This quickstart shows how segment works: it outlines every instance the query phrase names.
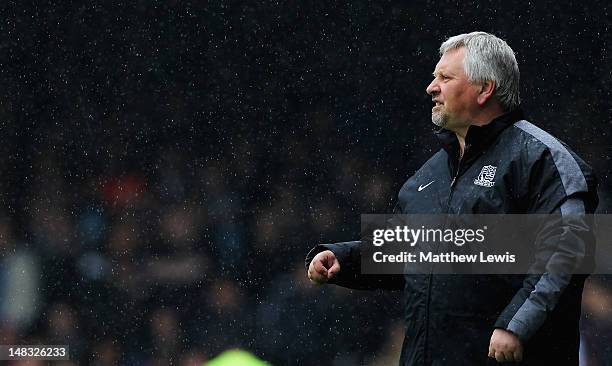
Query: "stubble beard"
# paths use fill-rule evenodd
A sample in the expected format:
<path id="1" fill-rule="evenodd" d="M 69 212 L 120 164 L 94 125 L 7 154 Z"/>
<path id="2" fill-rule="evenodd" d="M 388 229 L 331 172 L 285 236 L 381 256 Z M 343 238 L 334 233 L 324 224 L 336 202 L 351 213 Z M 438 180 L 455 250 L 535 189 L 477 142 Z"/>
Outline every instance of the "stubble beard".
<path id="1" fill-rule="evenodd" d="M 442 111 L 435 111 L 437 112 L 432 112 L 432 123 L 441 128 L 444 128 L 448 123 L 448 116 Z"/>

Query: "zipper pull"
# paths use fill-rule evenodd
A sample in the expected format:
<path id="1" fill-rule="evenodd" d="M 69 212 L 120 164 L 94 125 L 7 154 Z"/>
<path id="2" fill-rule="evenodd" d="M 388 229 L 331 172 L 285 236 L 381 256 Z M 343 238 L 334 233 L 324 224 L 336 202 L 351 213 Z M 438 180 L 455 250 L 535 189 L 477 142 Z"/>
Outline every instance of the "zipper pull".
<path id="1" fill-rule="evenodd" d="M 464 158 L 468 151 L 471 146 L 470 144 L 466 144 L 464 147 L 463 154 L 460 154 L 459 160 L 457 165 L 457 169 L 454 176 L 453 180 L 451 182 L 450 187 L 452 188 L 454 185 L 456 181 L 458 176 L 459 176 L 462 165 L 463 158 Z"/>

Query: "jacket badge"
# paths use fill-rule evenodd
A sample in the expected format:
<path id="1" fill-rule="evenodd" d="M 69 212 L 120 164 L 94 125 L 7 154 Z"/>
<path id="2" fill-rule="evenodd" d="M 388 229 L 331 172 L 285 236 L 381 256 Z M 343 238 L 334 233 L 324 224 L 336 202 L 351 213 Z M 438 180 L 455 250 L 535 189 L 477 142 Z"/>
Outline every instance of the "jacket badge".
<path id="1" fill-rule="evenodd" d="M 476 179 L 474 180 L 474 184 L 479 185 L 485 187 L 493 187 L 495 182 L 492 180 L 494 179 L 497 167 L 490 165 L 488 165 L 483 167 L 480 173 Z"/>

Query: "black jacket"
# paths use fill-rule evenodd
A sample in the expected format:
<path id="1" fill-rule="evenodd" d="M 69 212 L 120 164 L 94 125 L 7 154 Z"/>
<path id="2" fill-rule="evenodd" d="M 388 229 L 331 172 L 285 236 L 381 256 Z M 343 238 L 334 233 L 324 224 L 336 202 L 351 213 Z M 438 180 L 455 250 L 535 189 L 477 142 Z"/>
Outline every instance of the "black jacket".
<path id="1" fill-rule="evenodd" d="M 406 332 L 400 365 L 474 365 L 497 364 L 487 356 L 490 337 L 495 327 L 513 331 L 521 339 L 524 346 L 524 365 L 578 365 L 580 305 L 585 276 L 544 273 L 539 275 L 361 275 L 360 270 L 360 241 L 318 245 L 307 254 L 306 266 L 318 252 L 329 249 L 336 254 L 342 269 L 331 283 L 355 289 L 404 289 L 406 300 L 405 312 Z M 407 214 L 449 213 L 453 214 L 542 213 L 559 213 L 563 215 L 593 213 L 597 205 L 596 182 L 592 169 L 564 144 L 549 134 L 523 119 L 520 109 L 504 115 L 481 127 L 473 126 L 468 129 L 464 157 L 459 159 L 459 143 L 454 133 L 443 129 L 436 134 L 444 147 L 427 161 L 401 188 L 395 212 Z M 582 248 L 587 255 L 576 259 L 580 265 L 591 265 L 594 245 L 585 223 L 578 223 L 550 233 L 548 240 L 569 241 Z"/>

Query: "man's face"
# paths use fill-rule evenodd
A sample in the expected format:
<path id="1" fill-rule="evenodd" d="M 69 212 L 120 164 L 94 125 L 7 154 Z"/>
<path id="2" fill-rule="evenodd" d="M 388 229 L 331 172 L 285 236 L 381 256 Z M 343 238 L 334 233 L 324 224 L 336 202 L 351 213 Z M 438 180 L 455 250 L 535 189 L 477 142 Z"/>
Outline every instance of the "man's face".
<path id="1" fill-rule="evenodd" d="M 472 117 L 477 111 L 478 106 L 477 99 L 479 92 L 479 86 L 474 84 L 469 81 L 464 71 L 463 63 L 465 52 L 463 47 L 458 49 L 447 51 L 440 59 L 436 66 L 433 74 L 434 78 L 426 90 L 436 104 L 432 109 L 432 122 L 438 126 L 452 131 L 456 131 L 467 127 L 473 122 Z"/>

